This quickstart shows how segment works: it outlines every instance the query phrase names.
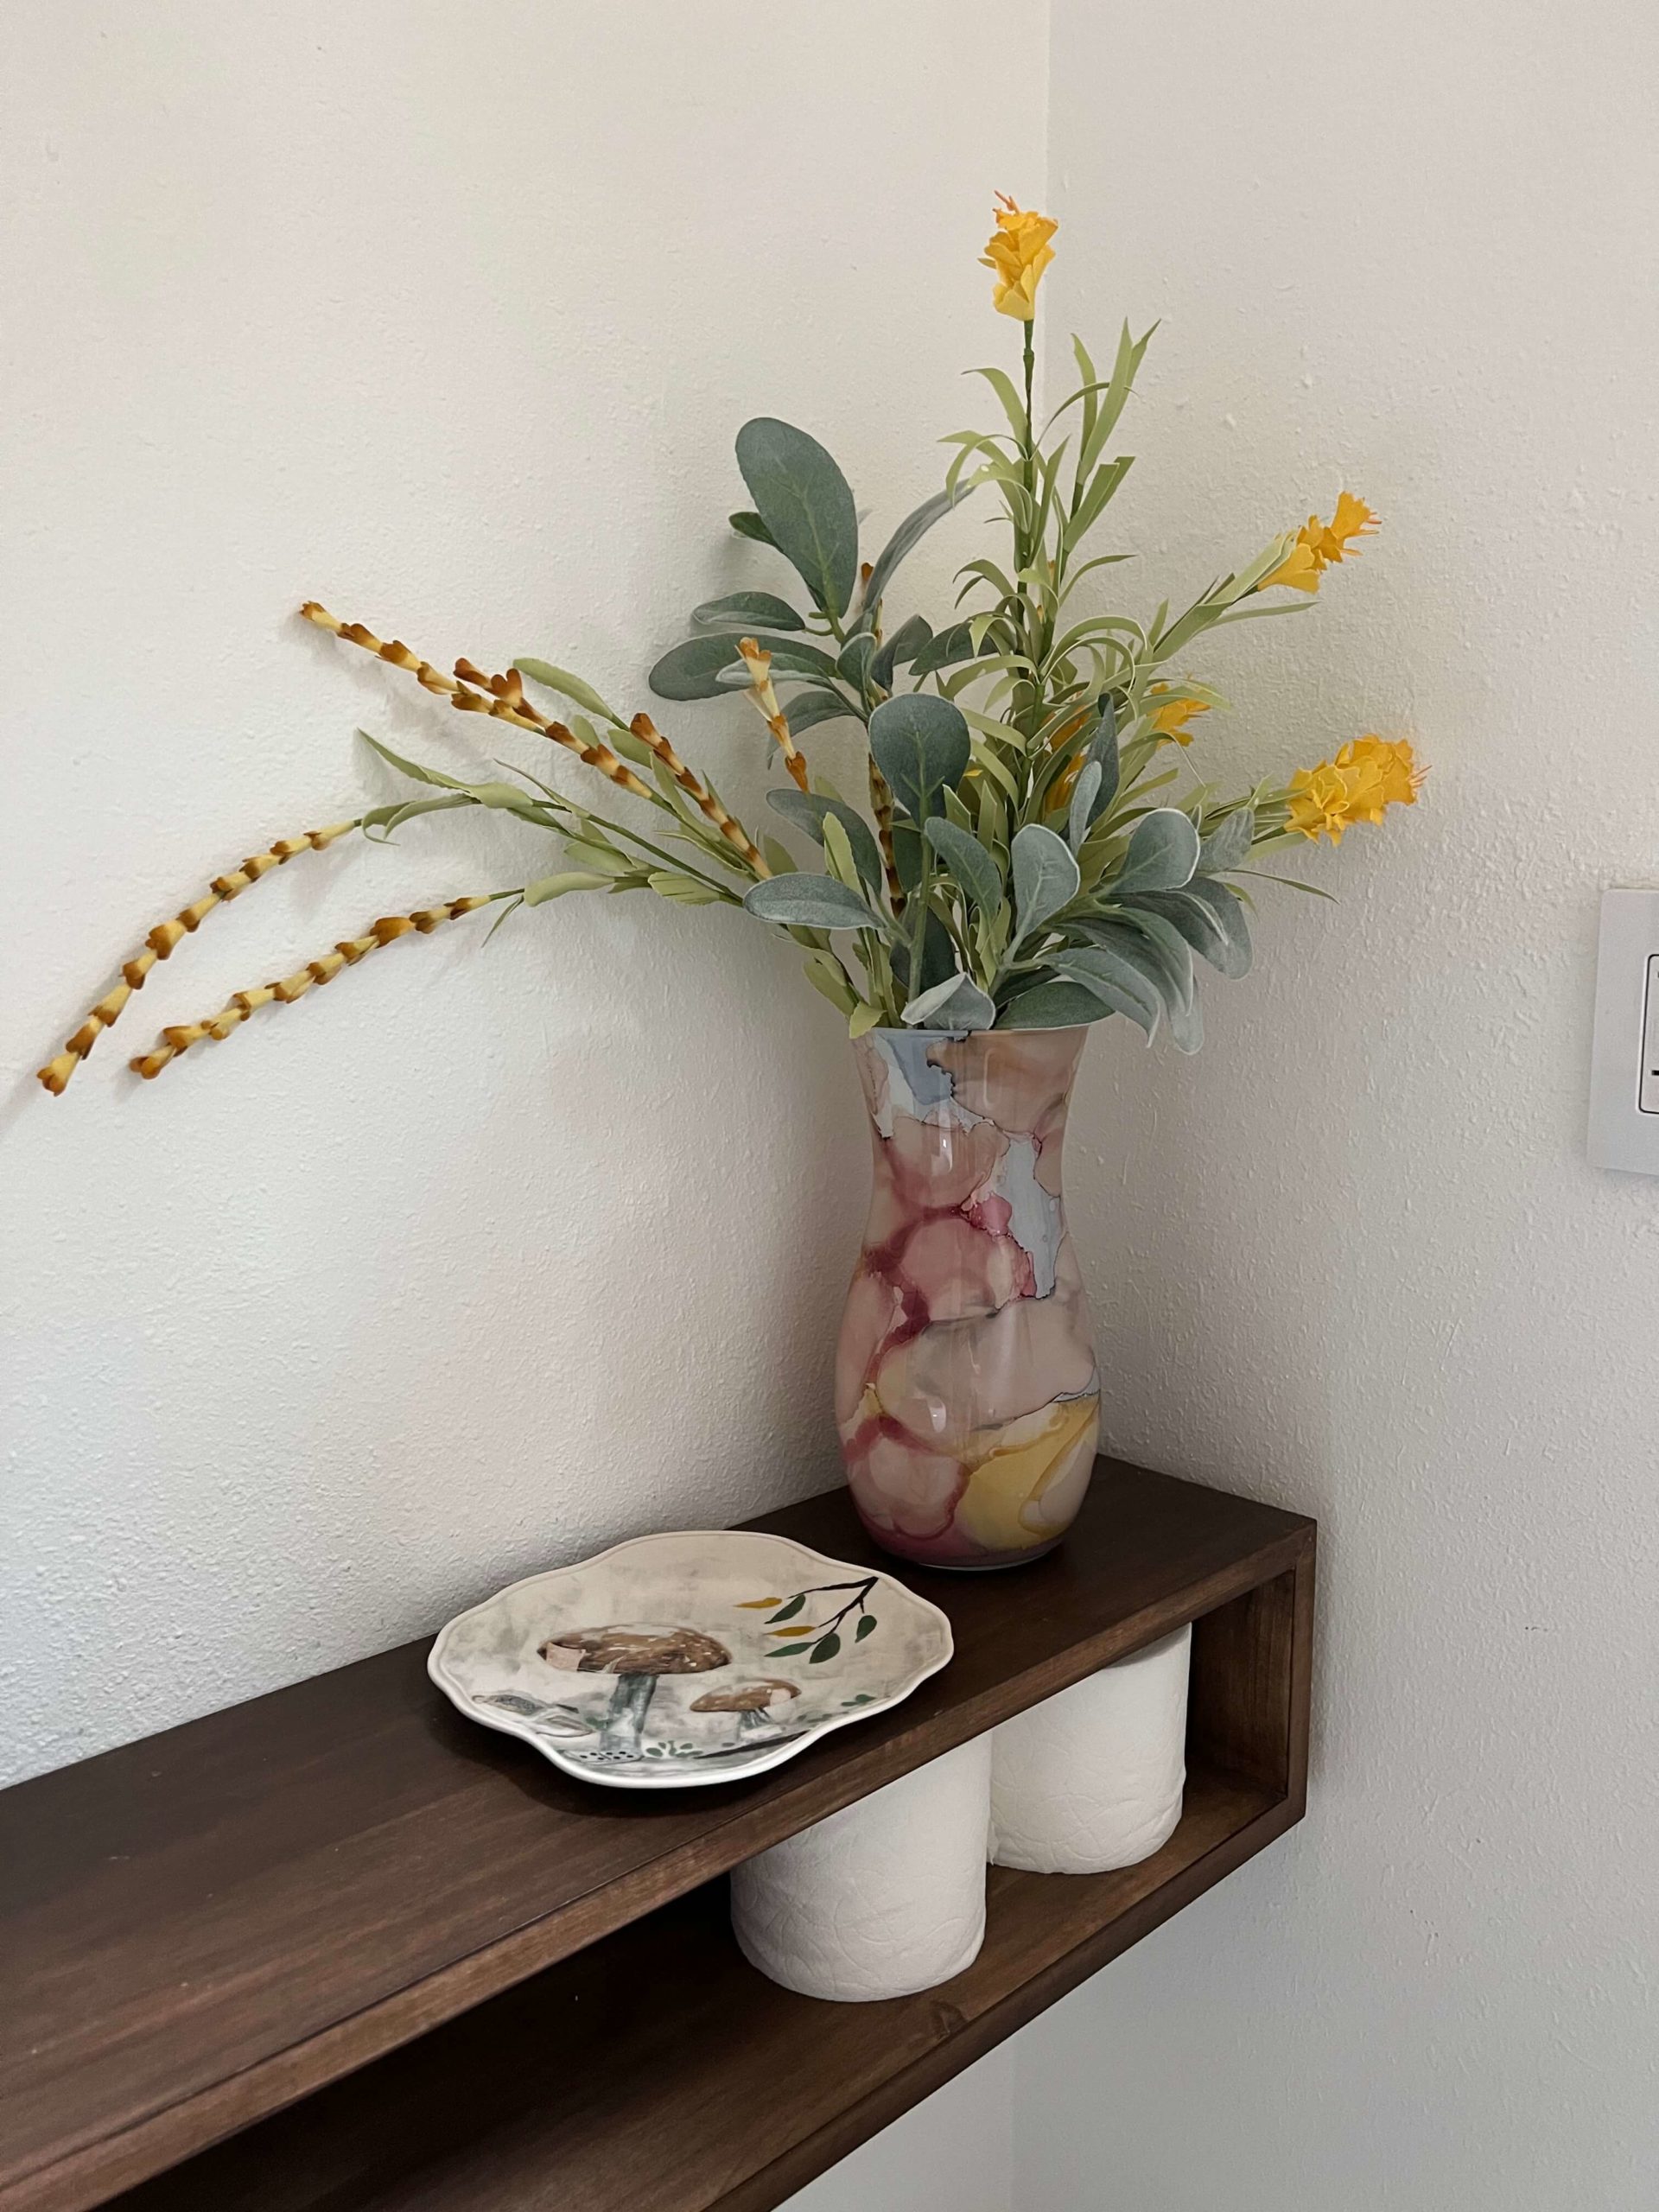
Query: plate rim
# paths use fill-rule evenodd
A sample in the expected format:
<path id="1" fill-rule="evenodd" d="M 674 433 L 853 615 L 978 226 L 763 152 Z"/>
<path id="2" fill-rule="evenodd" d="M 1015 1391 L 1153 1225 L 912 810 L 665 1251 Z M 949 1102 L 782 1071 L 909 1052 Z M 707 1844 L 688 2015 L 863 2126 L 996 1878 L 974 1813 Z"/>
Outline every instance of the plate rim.
<path id="1" fill-rule="evenodd" d="M 954 1637 L 950 1618 L 942 1608 L 884 1569 L 838 1559 L 791 1537 L 771 1530 L 724 1528 L 647 1531 L 616 1542 L 583 1558 L 518 1578 L 451 1618 L 435 1634 L 426 1657 L 427 1675 L 463 1716 L 475 1723 L 526 1742 L 559 1770 L 581 1782 L 628 1791 L 714 1787 L 744 1781 L 781 1765 L 836 1729 L 873 1718 L 901 1703 L 954 1658 Z M 812 1560 L 858 1575 L 869 1572 L 935 1619 L 943 1635 L 943 1652 L 892 1694 L 825 1719 L 739 1769 L 716 1775 L 643 1773 L 632 1777 L 575 1766 L 557 1751 L 556 1743 L 503 1708 L 486 1709 L 442 1669 L 445 1643 L 461 1624 L 523 1588 L 597 1565 L 638 1547 L 700 1538 L 726 1539 L 748 1537 L 785 1546 Z"/>

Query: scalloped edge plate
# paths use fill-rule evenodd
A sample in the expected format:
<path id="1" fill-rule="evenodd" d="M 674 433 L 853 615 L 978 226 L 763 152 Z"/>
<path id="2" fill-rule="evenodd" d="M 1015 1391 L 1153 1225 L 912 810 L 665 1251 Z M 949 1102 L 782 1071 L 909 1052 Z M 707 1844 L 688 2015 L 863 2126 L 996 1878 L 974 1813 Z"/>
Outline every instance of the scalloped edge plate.
<path id="1" fill-rule="evenodd" d="M 887 1573 L 835 1560 L 785 1537 L 739 1529 L 660 1533 L 626 1540 L 583 1560 L 518 1580 L 447 1623 L 429 1653 L 429 1676 L 461 1712 L 484 1726 L 522 1738 L 575 1778 L 608 1787 L 654 1789 L 706 1786 L 758 1774 L 786 1762 L 831 1730 L 891 1709 L 950 1661 L 954 1647 L 944 1611 Z"/>

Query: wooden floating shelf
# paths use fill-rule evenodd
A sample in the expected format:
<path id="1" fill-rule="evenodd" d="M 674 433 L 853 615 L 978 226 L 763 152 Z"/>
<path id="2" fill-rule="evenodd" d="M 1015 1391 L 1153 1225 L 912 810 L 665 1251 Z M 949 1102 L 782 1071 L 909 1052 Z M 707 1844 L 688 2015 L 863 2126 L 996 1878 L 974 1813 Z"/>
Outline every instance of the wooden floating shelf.
<path id="1" fill-rule="evenodd" d="M 766 2212 L 1297 1821 L 1305 1808 L 1314 1526 L 1300 1516 L 1106 1459 L 1067 1544 L 1032 1568 L 973 1578 L 898 1569 L 951 1616 L 957 1655 L 904 1704 L 753 1781 L 645 1798 L 583 1788 L 521 1745 L 467 1725 L 426 1681 L 423 1640 L 0 1794 L 0 2212 L 79 2212 L 118 2200 L 123 2212 Z M 1185 1812 L 1171 1841 L 1140 1867 L 1090 1878 L 991 1872 L 988 1941 L 975 1966 L 938 1990 L 878 2005 L 828 2005 L 779 1990 L 744 1964 L 725 1924 L 723 1873 L 736 1863 L 1193 1618 Z M 753 1522 L 845 1559 L 879 1563 L 839 1490 Z"/>

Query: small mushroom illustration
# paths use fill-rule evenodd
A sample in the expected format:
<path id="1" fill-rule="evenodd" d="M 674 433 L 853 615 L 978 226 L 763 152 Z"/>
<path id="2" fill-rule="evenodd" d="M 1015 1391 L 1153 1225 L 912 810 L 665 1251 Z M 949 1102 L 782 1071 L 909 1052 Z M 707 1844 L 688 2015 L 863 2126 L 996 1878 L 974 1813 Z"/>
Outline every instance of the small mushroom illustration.
<path id="1" fill-rule="evenodd" d="M 660 1676 L 704 1673 L 730 1663 L 732 1653 L 714 1637 L 693 1628 L 615 1624 L 562 1630 L 539 1645 L 539 1656 L 555 1667 L 583 1673 L 607 1673 L 619 1678 L 601 1731 L 600 1750 L 603 1756 L 629 1759 L 639 1758 L 644 1723 Z"/>
<path id="2" fill-rule="evenodd" d="M 695 1713 L 731 1713 L 738 1714 L 736 1748 L 756 1738 L 768 1738 L 779 1732 L 778 1724 L 768 1722 L 766 1717 L 769 1707 L 782 1700 L 797 1699 L 800 1694 L 798 1684 L 781 1678 L 766 1677 L 707 1692 L 694 1700 L 690 1709 Z"/>

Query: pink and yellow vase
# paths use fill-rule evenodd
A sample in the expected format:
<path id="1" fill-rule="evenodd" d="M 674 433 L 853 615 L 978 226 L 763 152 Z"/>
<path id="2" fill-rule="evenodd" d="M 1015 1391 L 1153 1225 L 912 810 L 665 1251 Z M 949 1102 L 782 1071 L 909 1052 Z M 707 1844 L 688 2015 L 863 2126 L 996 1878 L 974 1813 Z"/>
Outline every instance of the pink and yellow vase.
<path id="1" fill-rule="evenodd" d="M 836 1361 L 836 1417 L 852 1496 L 866 1527 L 885 1549 L 938 1568 L 981 1569 L 1022 1563 L 1052 1548 L 1075 1518 L 1091 1472 L 1098 1428 L 1098 1381 L 1083 1282 L 1063 1211 L 1060 1160 L 1071 1090 L 1088 1032 L 1081 1028 L 969 1033 L 887 1029 L 868 1032 L 855 1046 L 872 1128 L 874 1191 L 843 1319 Z"/>

